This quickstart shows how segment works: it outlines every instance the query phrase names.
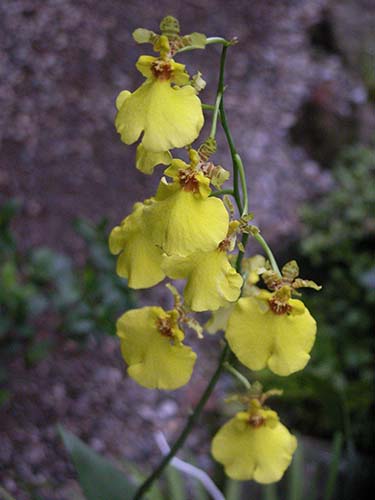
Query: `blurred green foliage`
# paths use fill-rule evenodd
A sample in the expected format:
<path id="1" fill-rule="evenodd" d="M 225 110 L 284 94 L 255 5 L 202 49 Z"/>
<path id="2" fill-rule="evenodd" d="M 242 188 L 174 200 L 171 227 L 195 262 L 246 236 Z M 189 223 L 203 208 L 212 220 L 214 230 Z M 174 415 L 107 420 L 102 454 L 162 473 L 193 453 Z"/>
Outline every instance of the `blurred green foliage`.
<path id="1" fill-rule="evenodd" d="M 216 464 L 219 473 L 218 478 L 225 500 L 239 500 L 247 498 L 261 498 L 265 500 L 333 500 L 338 489 L 337 484 L 340 459 L 342 452 L 342 434 L 336 433 L 325 451 L 324 455 L 317 457 L 301 438 L 299 445 L 288 470 L 280 482 L 262 486 L 252 481 L 239 481 L 233 480 L 223 474 L 222 467 Z M 122 460 L 120 463 L 112 462 L 101 456 L 69 431 L 59 425 L 59 431 L 66 449 L 77 471 L 78 479 L 87 500 L 125 500 L 133 497 L 136 487 L 144 481 L 150 472 L 146 473 L 133 463 Z M 207 490 L 207 483 L 202 482 L 191 471 L 191 459 L 176 468 L 176 464 L 170 464 L 165 470 L 165 474 L 156 482 L 144 497 L 149 500 L 186 500 L 190 498 L 197 500 L 207 500 L 212 497 Z M 200 470 L 195 467 L 195 472 Z"/>
<path id="2" fill-rule="evenodd" d="M 16 353 L 23 353 L 27 362 L 33 363 L 47 355 L 51 347 L 61 336 L 81 340 L 97 334 L 115 335 L 115 325 L 114 318 L 126 309 L 134 306 L 134 299 L 125 281 L 118 278 L 114 272 L 115 266 L 114 258 L 109 254 L 107 241 L 108 235 L 107 223 L 104 219 L 96 225 L 81 219 L 75 222 L 76 231 L 85 241 L 85 257 L 83 265 L 78 266 L 71 257 L 54 251 L 45 247 L 37 247 L 24 252 L 19 249 L 12 228 L 12 221 L 22 208 L 16 200 L 0 201 L 0 354 L 4 357 Z"/>
<path id="3" fill-rule="evenodd" d="M 374 401 L 373 369 L 374 339 L 372 330 L 375 301 L 375 264 L 372 244 L 375 230 L 375 185 L 373 181 L 375 172 L 375 150 L 358 146 L 347 150 L 339 157 L 333 173 L 335 184 L 332 192 L 318 202 L 305 207 L 302 213 L 305 229 L 301 242 L 301 251 L 304 273 L 310 275 L 324 286 L 319 294 L 309 294 L 305 301 L 318 321 L 318 340 L 313 355 L 313 367 L 316 375 L 338 392 L 347 414 L 341 417 L 345 430 L 361 449 L 368 450 L 374 443 L 374 430 L 368 423 L 372 417 Z"/>
<path id="4" fill-rule="evenodd" d="M 268 387 L 278 387 L 284 389 L 284 395 L 278 403 L 282 412 L 288 414 L 289 425 L 298 428 L 303 434 L 326 438 L 331 438 L 337 430 L 344 435 L 346 450 L 346 463 L 338 499 L 360 498 L 367 488 L 373 487 L 372 458 L 375 454 L 373 416 L 375 404 L 373 366 L 374 347 L 373 324 L 375 300 L 375 265 L 373 251 L 373 240 L 375 228 L 375 187 L 374 183 L 375 163 L 375 149 L 358 146 L 347 149 L 340 155 L 332 172 L 334 184 L 331 192 L 307 204 L 302 211 L 304 230 L 296 251 L 296 246 L 287 250 L 288 259 L 292 253 L 299 263 L 303 276 L 324 286 L 319 293 L 311 291 L 304 293 L 303 300 L 318 322 L 318 333 L 311 360 L 304 371 L 285 378 L 276 377 L 266 371 L 257 377 Z"/>

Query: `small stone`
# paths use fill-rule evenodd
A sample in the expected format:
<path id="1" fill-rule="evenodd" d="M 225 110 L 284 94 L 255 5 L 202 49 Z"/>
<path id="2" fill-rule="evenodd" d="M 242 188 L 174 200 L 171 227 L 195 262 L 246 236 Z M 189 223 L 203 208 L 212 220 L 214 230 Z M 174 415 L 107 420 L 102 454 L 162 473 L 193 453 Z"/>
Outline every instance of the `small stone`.
<path id="1" fill-rule="evenodd" d="M 173 400 L 164 400 L 158 407 L 157 410 L 157 414 L 158 418 L 163 419 L 167 419 L 172 417 L 176 415 L 178 410 L 178 406 L 176 402 Z"/>

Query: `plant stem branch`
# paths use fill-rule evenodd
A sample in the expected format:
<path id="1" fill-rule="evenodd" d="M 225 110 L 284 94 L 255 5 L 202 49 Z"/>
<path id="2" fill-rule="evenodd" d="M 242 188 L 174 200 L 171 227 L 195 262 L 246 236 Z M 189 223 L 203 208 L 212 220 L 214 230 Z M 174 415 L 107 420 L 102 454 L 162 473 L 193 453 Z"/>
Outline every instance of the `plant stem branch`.
<path id="1" fill-rule="evenodd" d="M 138 500 L 144 495 L 153 483 L 161 474 L 168 464 L 185 442 L 212 392 L 219 378 L 230 352 L 228 344 L 226 344 L 222 351 L 217 367 L 205 390 L 195 408 L 189 417 L 185 426 L 167 455 L 165 455 L 159 465 L 138 489 L 133 498 L 133 500 Z"/>
<path id="2" fill-rule="evenodd" d="M 223 92 L 218 90 L 214 107 L 212 120 L 211 129 L 209 137 L 213 139 L 215 139 L 217 126 L 217 121 L 219 113 L 219 109 L 223 94 Z"/>
<path id="3" fill-rule="evenodd" d="M 252 234 L 252 235 L 258 242 L 262 247 L 266 253 L 267 256 L 271 264 L 273 270 L 279 274 L 281 277 L 281 273 L 275 258 L 273 254 L 271 249 L 263 237 L 259 232 L 256 233 Z"/>
<path id="4" fill-rule="evenodd" d="M 241 188 L 243 199 L 243 206 L 241 216 L 247 215 L 248 211 L 248 199 L 247 188 L 246 177 L 244 168 L 241 157 L 238 153 L 235 153 L 235 160 L 239 174 L 241 184 Z"/>
<path id="5" fill-rule="evenodd" d="M 221 37 L 208 37 L 206 40 L 206 45 L 215 44 L 222 44 L 226 47 L 227 47 L 233 44 L 233 42 Z"/>
<path id="6" fill-rule="evenodd" d="M 237 257 L 236 264 L 236 271 L 240 274 L 241 274 L 241 270 L 242 262 L 244 256 L 244 252 L 241 250 L 240 250 Z M 249 237 L 250 236 L 246 233 L 245 232 L 242 236 L 241 243 L 242 243 L 242 247 L 245 248 Z"/>
<path id="7" fill-rule="evenodd" d="M 249 390 L 251 388 L 251 384 L 249 382 L 246 378 L 228 362 L 225 362 L 223 367 L 242 383 L 245 387 L 245 388 Z"/>
<path id="8" fill-rule="evenodd" d="M 205 110 L 213 111 L 215 109 L 215 105 L 206 104 L 202 103 L 202 109 Z"/>
<path id="9" fill-rule="evenodd" d="M 241 195 L 239 187 L 239 175 L 238 160 L 236 157 L 238 154 L 235 147 L 229 127 L 224 106 L 224 100 L 222 97 L 220 105 L 220 116 L 221 122 L 229 147 L 232 160 L 233 172 L 233 182 L 234 196 L 238 209 L 241 214 L 243 213 L 243 207 L 241 199 Z M 225 47 L 223 47 L 224 52 Z"/>
<path id="10" fill-rule="evenodd" d="M 209 195 L 210 197 L 215 196 L 230 195 L 234 196 L 234 192 L 233 189 L 224 189 L 222 190 L 214 191 Z"/>

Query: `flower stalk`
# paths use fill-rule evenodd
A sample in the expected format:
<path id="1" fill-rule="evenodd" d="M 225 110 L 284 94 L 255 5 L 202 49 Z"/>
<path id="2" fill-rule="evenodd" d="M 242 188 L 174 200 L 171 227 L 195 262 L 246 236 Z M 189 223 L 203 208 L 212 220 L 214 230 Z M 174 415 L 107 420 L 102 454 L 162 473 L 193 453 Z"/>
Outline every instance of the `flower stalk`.
<path id="1" fill-rule="evenodd" d="M 128 374 L 143 387 L 171 390 L 185 385 L 190 379 L 197 355 L 184 341 L 186 327 L 194 329 L 201 338 L 202 327 L 189 312 L 212 311 L 212 316 L 206 327 L 209 333 L 225 329 L 225 341 L 215 370 L 175 442 L 148 478 L 140 485 L 133 498 L 140 499 L 160 476 L 187 440 L 224 369 L 233 374 L 248 391 L 253 389 L 247 379 L 228 362 L 231 352 L 246 366 L 254 371 L 267 367 L 277 375 L 287 375 L 305 367 L 315 338 L 316 324 L 302 301 L 293 298 L 296 289 L 303 287 L 320 288 L 316 283 L 300 278 L 298 264 L 294 261 L 285 264 L 281 271 L 270 247 L 256 226 L 250 225 L 249 203 L 245 169 L 232 137 L 224 104 L 224 79 L 227 49 L 237 41 L 195 33 L 180 37 L 179 22 L 168 15 L 160 23 L 161 35 L 139 27 L 132 36 L 139 43 L 151 43 L 160 57 L 140 56 L 136 66 L 147 80 L 134 92 L 122 91 L 117 98 L 116 128 L 124 144 L 132 144 L 138 140 L 136 168 L 146 174 L 152 174 L 154 167 L 161 164 L 167 166 L 154 197 L 135 204 L 132 213 L 112 230 L 109 240 L 111 253 L 118 255 L 117 274 L 127 279 L 131 288 L 148 288 L 161 282 L 165 277 L 186 280 L 183 301 L 174 286 L 168 285 L 175 298 L 174 309 L 167 311 L 155 306 L 126 311 L 117 321 L 117 334 L 120 338 L 122 354 L 128 366 Z M 279 480 L 290 463 L 297 441 L 279 421 L 277 413 L 263 406 L 264 400 L 254 393 L 246 408 L 223 426 L 214 437 L 212 451 L 214 458 L 223 464 L 229 477 L 242 480 L 251 479 L 265 483 Z M 199 72 L 191 79 L 184 65 L 173 61 L 174 54 L 195 49 L 202 49 L 209 44 L 222 44 L 218 82 L 214 105 L 201 103 L 198 94 L 205 84 Z M 229 177 L 229 171 L 209 160 L 215 149 L 218 122 L 223 128 L 232 161 L 233 187 L 222 189 L 222 185 Z M 204 122 L 203 109 L 212 112 L 210 135 L 196 151 L 190 145 L 197 139 Z M 251 235 L 262 246 L 272 269 L 261 254 L 244 260 L 246 243 Z M 171 156 L 170 149 L 188 147 L 189 163 Z M 237 454 L 234 446 L 226 446 L 234 440 L 243 448 L 242 439 L 248 444 L 243 454 Z M 270 463 L 267 447 L 278 449 Z M 261 276 L 268 290 L 257 287 Z M 236 259 L 232 259 L 236 243 L 238 252 Z M 226 194 L 234 198 L 236 208 Z"/>
<path id="2" fill-rule="evenodd" d="M 230 353 L 229 345 L 225 343 L 216 369 L 206 387 L 206 388 L 196 406 L 189 417 L 185 426 L 167 455 L 165 455 L 158 466 L 139 488 L 135 494 L 134 500 L 140 499 L 160 476 L 166 467 L 183 445 L 192 430 L 204 407 L 215 387 L 225 366 Z M 238 186 L 228 194 L 234 194 L 235 199 L 239 212 L 242 214 L 245 206 L 247 209 L 247 192 L 246 179 L 243 164 L 234 146 L 228 125 L 226 121 L 224 108 L 223 102 L 224 84 L 224 74 L 227 50 L 229 43 L 224 43 L 221 55 L 219 79 L 212 125 L 211 130 L 210 137 L 215 138 L 216 132 L 217 118 L 219 114 L 227 137 L 233 160 L 234 180 L 241 176 L 242 182 L 242 191 L 245 197 L 245 204 L 241 200 L 241 196 Z M 241 272 L 241 265 L 243 254 L 240 250 L 237 258 L 236 265 L 237 272 Z M 245 248 L 247 241 L 247 235 L 243 234 L 242 243 Z M 226 194 L 224 190 L 220 194 Z M 224 42 L 211 42 L 214 43 L 222 43 Z"/>

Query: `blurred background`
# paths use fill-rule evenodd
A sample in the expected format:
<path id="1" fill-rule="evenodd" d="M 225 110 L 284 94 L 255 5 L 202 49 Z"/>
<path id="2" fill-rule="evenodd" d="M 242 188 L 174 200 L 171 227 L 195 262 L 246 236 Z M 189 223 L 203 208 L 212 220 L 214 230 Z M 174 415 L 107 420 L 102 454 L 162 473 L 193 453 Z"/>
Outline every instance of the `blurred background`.
<path id="1" fill-rule="evenodd" d="M 232 485 L 209 457 L 209 439 L 233 409 L 223 403 L 225 392 L 235 390 L 232 379 L 223 377 L 183 455 L 207 470 L 231 500 L 252 498 L 300 500 L 358 499 L 373 489 L 374 428 L 373 343 L 372 311 L 375 301 L 375 269 L 371 245 L 374 237 L 375 9 L 374 0 L 197 0 L 147 2 L 143 0 L 4 0 L 0 5 L 0 483 L 0 498 L 64 500 L 81 498 L 74 471 L 55 428 L 59 422 L 99 453 L 128 465 L 133 460 L 144 473 L 157 462 L 161 454 L 151 435 L 159 428 L 171 442 L 215 367 L 219 344 L 215 337 L 195 346 L 200 359 L 190 385 L 172 393 L 143 390 L 127 377 L 114 334 L 116 317 L 129 307 L 166 300 L 162 290 L 133 293 L 115 276 L 115 260 L 108 254 L 107 240 L 110 229 L 129 213 L 134 202 L 151 196 L 159 179 L 140 174 L 134 167 L 135 148 L 122 145 L 114 128 L 114 100 L 122 89 L 134 89 L 144 80 L 133 66 L 146 47 L 134 44 L 130 33 L 139 26 L 157 31 L 161 17 L 170 14 L 179 18 L 183 34 L 198 31 L 210 36 L 239 37 L 239 43 L 228 52 L 225 101 L 234 138 L 247 169 L 250 208 L 281 264 L 294 257 L 301 264 L 301 275 L 324 285 L 321 293 L 307 292 L 303 297 L 319 324 L 318 337 L 308 369 L 283 380 L 264 372 L 256 376 L 266 386 L 284 389 L 284 397 L 272 402 L 287 426 L 300 435 L 301 448 L 287 477 L 277 487 L 263 488 L 248 483 Z M 199 69 L 208 84 L 201 97 L 205 103 L 213 103 L 218 76 L 219 46 L 180 55 L 191 75 Z M 191 485 L 169 476 L 160 498 L 205 498 Z M 221 134 L 216 161 L 229 168 L 229 154 Z M 261 251 L 250 241 L 250 255 Z"/>

